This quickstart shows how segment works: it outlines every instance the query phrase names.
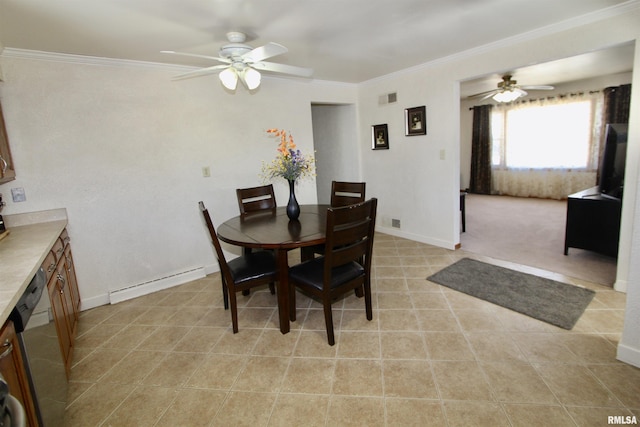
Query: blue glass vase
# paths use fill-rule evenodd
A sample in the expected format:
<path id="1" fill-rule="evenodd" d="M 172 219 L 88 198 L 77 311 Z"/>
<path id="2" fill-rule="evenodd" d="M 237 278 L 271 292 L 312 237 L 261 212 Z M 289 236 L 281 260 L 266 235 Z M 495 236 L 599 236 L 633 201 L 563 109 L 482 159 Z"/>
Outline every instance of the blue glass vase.
<path id="1" fill-rule="evenodd" d="M 287 215 L 290 220 L 297 220 L 300 214 L 300 207 L 296 199 L 295 194 L 295 180 L 288 180 L 289 186 L 289 198 L 286 211 Z"/>

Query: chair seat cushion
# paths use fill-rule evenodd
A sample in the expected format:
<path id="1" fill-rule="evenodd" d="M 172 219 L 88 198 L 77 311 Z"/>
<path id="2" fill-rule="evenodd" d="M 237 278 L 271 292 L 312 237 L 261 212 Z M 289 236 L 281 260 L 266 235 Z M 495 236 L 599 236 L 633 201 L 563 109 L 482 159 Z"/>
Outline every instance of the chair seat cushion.
<path id="1" fill-rule="evenodd" d="M 319 290 L 323 289 L 324 257 L 319 257 L 312 260 L 294 266 L 289 269 L 289 277 L 296 282 L 310 286 Z M 346 264 L 334 268 L 332 272 L 331 288 L 337 287 L 347 282 L 364 275 L 364 268 L 358 263 L 353 261 Z"/>
<path id="2" fill-rule="evenodd" d="M 247 254 L 227 262 L 235 283 L 240 284 L 247 281 L 271 276 L 275 276 L 277 270 L 275 258 L 272 251 L 260 251 Z"/>

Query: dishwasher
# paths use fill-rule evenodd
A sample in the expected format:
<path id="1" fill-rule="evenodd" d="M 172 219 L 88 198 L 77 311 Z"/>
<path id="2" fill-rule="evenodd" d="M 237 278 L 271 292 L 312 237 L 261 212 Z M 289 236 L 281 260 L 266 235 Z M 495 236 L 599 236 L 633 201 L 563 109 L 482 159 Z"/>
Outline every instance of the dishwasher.
<path id="1" fill-rule="evenodd" d="M 46 302 L 48 301 L 47 284 L 47 274 L 41 267 L 37 272 L 11 313 L 10 318 L 14 323 L 30 385 L 34 404 L 39 424 L 44 427 L 59 426 L 63 424 L 67 396 L 68 384 L 66 373 L 55 325 L 50 316 L 45 324 L 36 324 L 41 322 L 29 322 L 35 309 L 44 293 Z"/>

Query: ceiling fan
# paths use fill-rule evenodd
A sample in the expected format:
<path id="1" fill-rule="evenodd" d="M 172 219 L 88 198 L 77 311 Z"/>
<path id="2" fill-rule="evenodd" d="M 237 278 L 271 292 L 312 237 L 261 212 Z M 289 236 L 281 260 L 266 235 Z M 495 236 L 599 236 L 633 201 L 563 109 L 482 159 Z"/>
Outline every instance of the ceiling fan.
<path id="1" fill-rule="evenodd" d="M 492 90 L 479 93 L 470 96 L 467 98 L 479 98 L 482 100 L 492 97 L 496 102 L 511 102 L 519 98 L 528 94 L 525 90 L 553 90 L 554 86 L 544 85 L 529 85 L 525 86 L 517 85 L 517 80 L 512 80 L 512 76 L 507 74 L 503 76 L 501 81 L 497 84 L 497 89 Z"/>
<path id="2" fill-rule="evenodd" d="M 279 44 L 270 42 L 262 46 L 254 48 L 244 43 L 246 39 L 246 34 L 239 32 L 230 32 L 226 34 L 229 43 L 219 49 L 219 57 L 171 51 L 161 51 L 163 53 L 207 59 L 222 62 L 222 65 L 216 65 L 184 73 L 173 77 L 173 80 L 203 76 L 219 72 L 219 78 L 224 86 L 230 90 L 235 90 L 239 79 L 249 90 L 255 89 L 260 85 L 261 77 L 260 71 L 275 73 L 280 73 L 304 77 L 311 77 L 313 69 L 263 61 L 266 59 L 289 52 L 287 48 Z"/>

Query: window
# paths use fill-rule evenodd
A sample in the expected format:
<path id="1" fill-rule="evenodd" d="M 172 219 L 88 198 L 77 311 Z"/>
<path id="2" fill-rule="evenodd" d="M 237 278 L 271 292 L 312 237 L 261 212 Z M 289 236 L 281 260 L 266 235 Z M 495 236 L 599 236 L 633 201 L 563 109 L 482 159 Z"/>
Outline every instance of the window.
<path id="1" fill-rule="evenodd" d="M 512 106 L 498 106 L 492 114 L 492 163 L 494 168 L 511 169 L 578 169 L 589 170 L 595 168 L 593 154 L 594 100 L 581 98 L 577 100 L 540 101 Z"/>

